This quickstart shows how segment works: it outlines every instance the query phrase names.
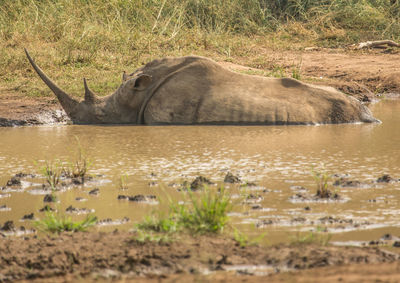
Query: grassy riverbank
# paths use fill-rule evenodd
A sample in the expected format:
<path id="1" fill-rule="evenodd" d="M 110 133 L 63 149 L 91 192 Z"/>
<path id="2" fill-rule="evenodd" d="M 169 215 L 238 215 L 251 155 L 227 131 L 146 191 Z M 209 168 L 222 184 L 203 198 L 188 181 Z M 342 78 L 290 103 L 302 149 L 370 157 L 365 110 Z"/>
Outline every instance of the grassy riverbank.
<path id="1" fill-rule="evenodd" d="M 300 50 L 307 46 L 340 47 L 366 40 L 383 39 L 400 39 L 400 3 L 396 0 L 323 0 L 290 0 L 272 1 L 250 0 L 186 0 L 182 1 L 152 0 L 72 0 L 51 0 L 39 1 L 17 0 L 13 1 L 0 1 L 0 70 L 1 88 L 31 96 L 51 95 L 49 91 L 33 74 L 23 52 L 23 47 L 28 48 L 42 68 L 65 89 L 73 94 L 83 95 L 82 77 L 87 77 L 93 90 L 101 94 L 107 94 L 117 88 L 123 70 L 131 71 L 152 59 L 164 56 L 177 56 L 191 54 L 203 55 L 219 60 L 231 61 L 266 70 L 272 70 L 278 68 L 262 55 L 270 50 Z"/>

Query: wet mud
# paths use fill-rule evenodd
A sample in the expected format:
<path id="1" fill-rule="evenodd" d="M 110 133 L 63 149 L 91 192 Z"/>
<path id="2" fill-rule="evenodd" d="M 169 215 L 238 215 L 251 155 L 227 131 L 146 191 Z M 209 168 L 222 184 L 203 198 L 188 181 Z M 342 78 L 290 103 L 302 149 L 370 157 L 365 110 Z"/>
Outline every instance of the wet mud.
<path id="1" fill-rule="evenodd" d="M 267 247 L 252 246 L 242 247 L 235 241 L 225 237 L 192 236 L 188 237 L 183 235 L 178 239 L 160 243 L 136 241 L 134 233 L 116 232 L 110 233 L 85 233 L 63 234 L 56 236 L 45 236 L 13 237 L 0 240 L 0 281 L 9 282 L 16 280 L 64 277 L 68 275 L 77 278 L 105 278 L 109 279 L 136 278 L 146 276 L 165 277 L 174 274 L 217 274 L 222 271 L 233 271 L 238 275 L 247 275 L 259 272 L 258 275 L 264 275 L 273 274 L 281 271 L 298 270 L 328 266 L 335 266 L 354 263 L 390 263 L 398 260 L 398 254 L 375 248 L 305 246 L 293 246 L 283 245 Z"/>

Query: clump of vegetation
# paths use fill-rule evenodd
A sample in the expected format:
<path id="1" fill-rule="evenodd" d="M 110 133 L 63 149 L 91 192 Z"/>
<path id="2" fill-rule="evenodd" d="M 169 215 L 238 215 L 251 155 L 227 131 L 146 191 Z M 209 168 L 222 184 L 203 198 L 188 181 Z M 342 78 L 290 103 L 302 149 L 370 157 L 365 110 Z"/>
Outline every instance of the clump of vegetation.
<path id="1" fill-rule="evenodd" d="M 119 181 L 118 187 L 120 190 L 124 190 L 128 189 L 127 181 L 128 179 L 128 174 L 124 174 L 120 176 Z"/>
<path id="2" fill-rule="evenodd" d="M 49 185 L 53 193 L 56 189 L 56 187 L 59 183 L 63 168 L 60 161 L 55 161 L 51 162 L 49 161 L 45 161 L 43 166 L 40 166 L 39 169 L 46 179 L 46 181 Z"/>
<path id="3" fill-rule="evenodd" d="M 224 188 L 216 189 L 205 188 L 202 192 L 195 193 L 190 190 L 186 193 L 186 199 L 182 202 L 178 202 L 169 200 L 169 211 L 167 215 L 157 214 L 159 215 L 153 215 L 147 218 L 141 223 L 136 226 L 140 230 L 151 230 L 157 232 L 164 232 L 171 233 L 185 230 L 194 233 L 218 233 L 223 231 L 229 220 L 228 213 L 232 210 L 231 199 L 229 195 Z"/>
<path id="4" fill-rule="evenodd" d="M 329 183 L 330 178 L 329 174 L 325 171 L 318 171 L 313 168 L 311 172 L 316 184 L 317 189 L 316 192 L 316 196 L 320 198 L 337 198 L 339 197 L 337 193 L 330 191 L 328 181 Z"/>
<path id="5" fill-rule="evenodd" d="M 60 214 L 56 212 L 50 211 L 45 211 L 45 218 L 34 222 L 35 227 L 39 230 L 52 233 L 71 232 L 85 231 L 90 227 L 95 225 L 97 221 L 97 217 L 92 215 L 88 215 L 84 220 L 80 221 L 72 221 L 72 217 Z"/>
<path id="6" fill-rule="evenodd" d="M 72 161 L 67 162 L 67 166 L 63 168 L 63 172 L 66 177 L 73 178 L 81 178 L 82 183 L 84 183 L 84 181 L 90 166 L 91 166 L 91 163 L 87 156 L 87 155 L 80 142 L 78 137 L 75 137 L 77 148 L 74 160 Z"/>
<path id="7" fill-rule="evenodd" d="M 332 235 L 328 233 L 324 232 L 324 228 L 318 227 L 317 226 L 316 231 L 302 232 L 297 232 L 295 236 L 292 239 L 291 244 L 294 245 L 307 245 L 314 244 L 324 246 L 328 245 L 330 240 L 331 240 Z"/>

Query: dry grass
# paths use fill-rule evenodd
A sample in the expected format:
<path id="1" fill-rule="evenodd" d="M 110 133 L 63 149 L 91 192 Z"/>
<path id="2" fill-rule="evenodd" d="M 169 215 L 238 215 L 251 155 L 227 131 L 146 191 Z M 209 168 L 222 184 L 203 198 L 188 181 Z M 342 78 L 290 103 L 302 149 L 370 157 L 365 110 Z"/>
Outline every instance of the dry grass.
<path id="1" fill-rule="evenodd" d="M 66 0 L 20 0 L 10 1 L 0 0 L 0 78 L 3 88 L 29 96 L 50 95 L 50 92 L 31 70 L 23 52 L 23 47 L 27 47 L 42 68 L 67 91 L 78 96 L 83 96 L 82 78 L 87 77 L 91 88 L 102 96 L 114 91 L 120 83 L 123 70 L 131 71 L 154 58 L 192 54 L 204 55 L 216 59 L 258 65 L 269 73 L 274 72 L 274 66 L 260 55 L 268 49 L 297 49 L 311 45 L 335 47 L 368 39 L 398 39 L 400 35 L 400 5 L 398 0 L 290 0 L 271 1 L 251 0 Z M 293 68 L 284 71 L 290 74 Z"/>

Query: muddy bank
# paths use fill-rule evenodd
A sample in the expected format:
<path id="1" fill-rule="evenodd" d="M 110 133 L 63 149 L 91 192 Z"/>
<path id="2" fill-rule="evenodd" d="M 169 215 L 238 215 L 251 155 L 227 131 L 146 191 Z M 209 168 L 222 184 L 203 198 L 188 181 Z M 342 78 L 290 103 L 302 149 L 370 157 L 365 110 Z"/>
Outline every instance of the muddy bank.
<path id="1" fill-rule="evenodd" d="M 35 98 L 25 97 L 16 93 L 3 90 L 0 84 L 0 127 L 28 126 L 31 125 L 60 124 L 67 123 L 69 119 L 58 103 L 56 99 L 45 97 Z"/>
<path id="2" fill-rule="evenodd" d="M 398 260 L 399 255 L 376 248 L 371 248 L 316 246 L 309 245 L 291 246 L 283 245 L 268 247 L 253 246 L 241 247 L 236 241 L 222 237 L 209 237 L 205 236 L 191 237 L 182 236 L 178 239 L 167 242 L 137 242 L 135 234 L 126 232 L 118 232 L 110 233 L 94 232 L 88 233 L 60 234 L 60 236 L 12 237 L 0 239 L 0 281 L 5 282 L 19 280 L 62 277 L 114 278 L 161 277 L 176 274 L 213 274 L 222 271 L 234 271 L 235 275 L 245 274 L 264 275 L 290 270 L 299 270 L 320 267 L 359 263 L 390 263 Z"/>

